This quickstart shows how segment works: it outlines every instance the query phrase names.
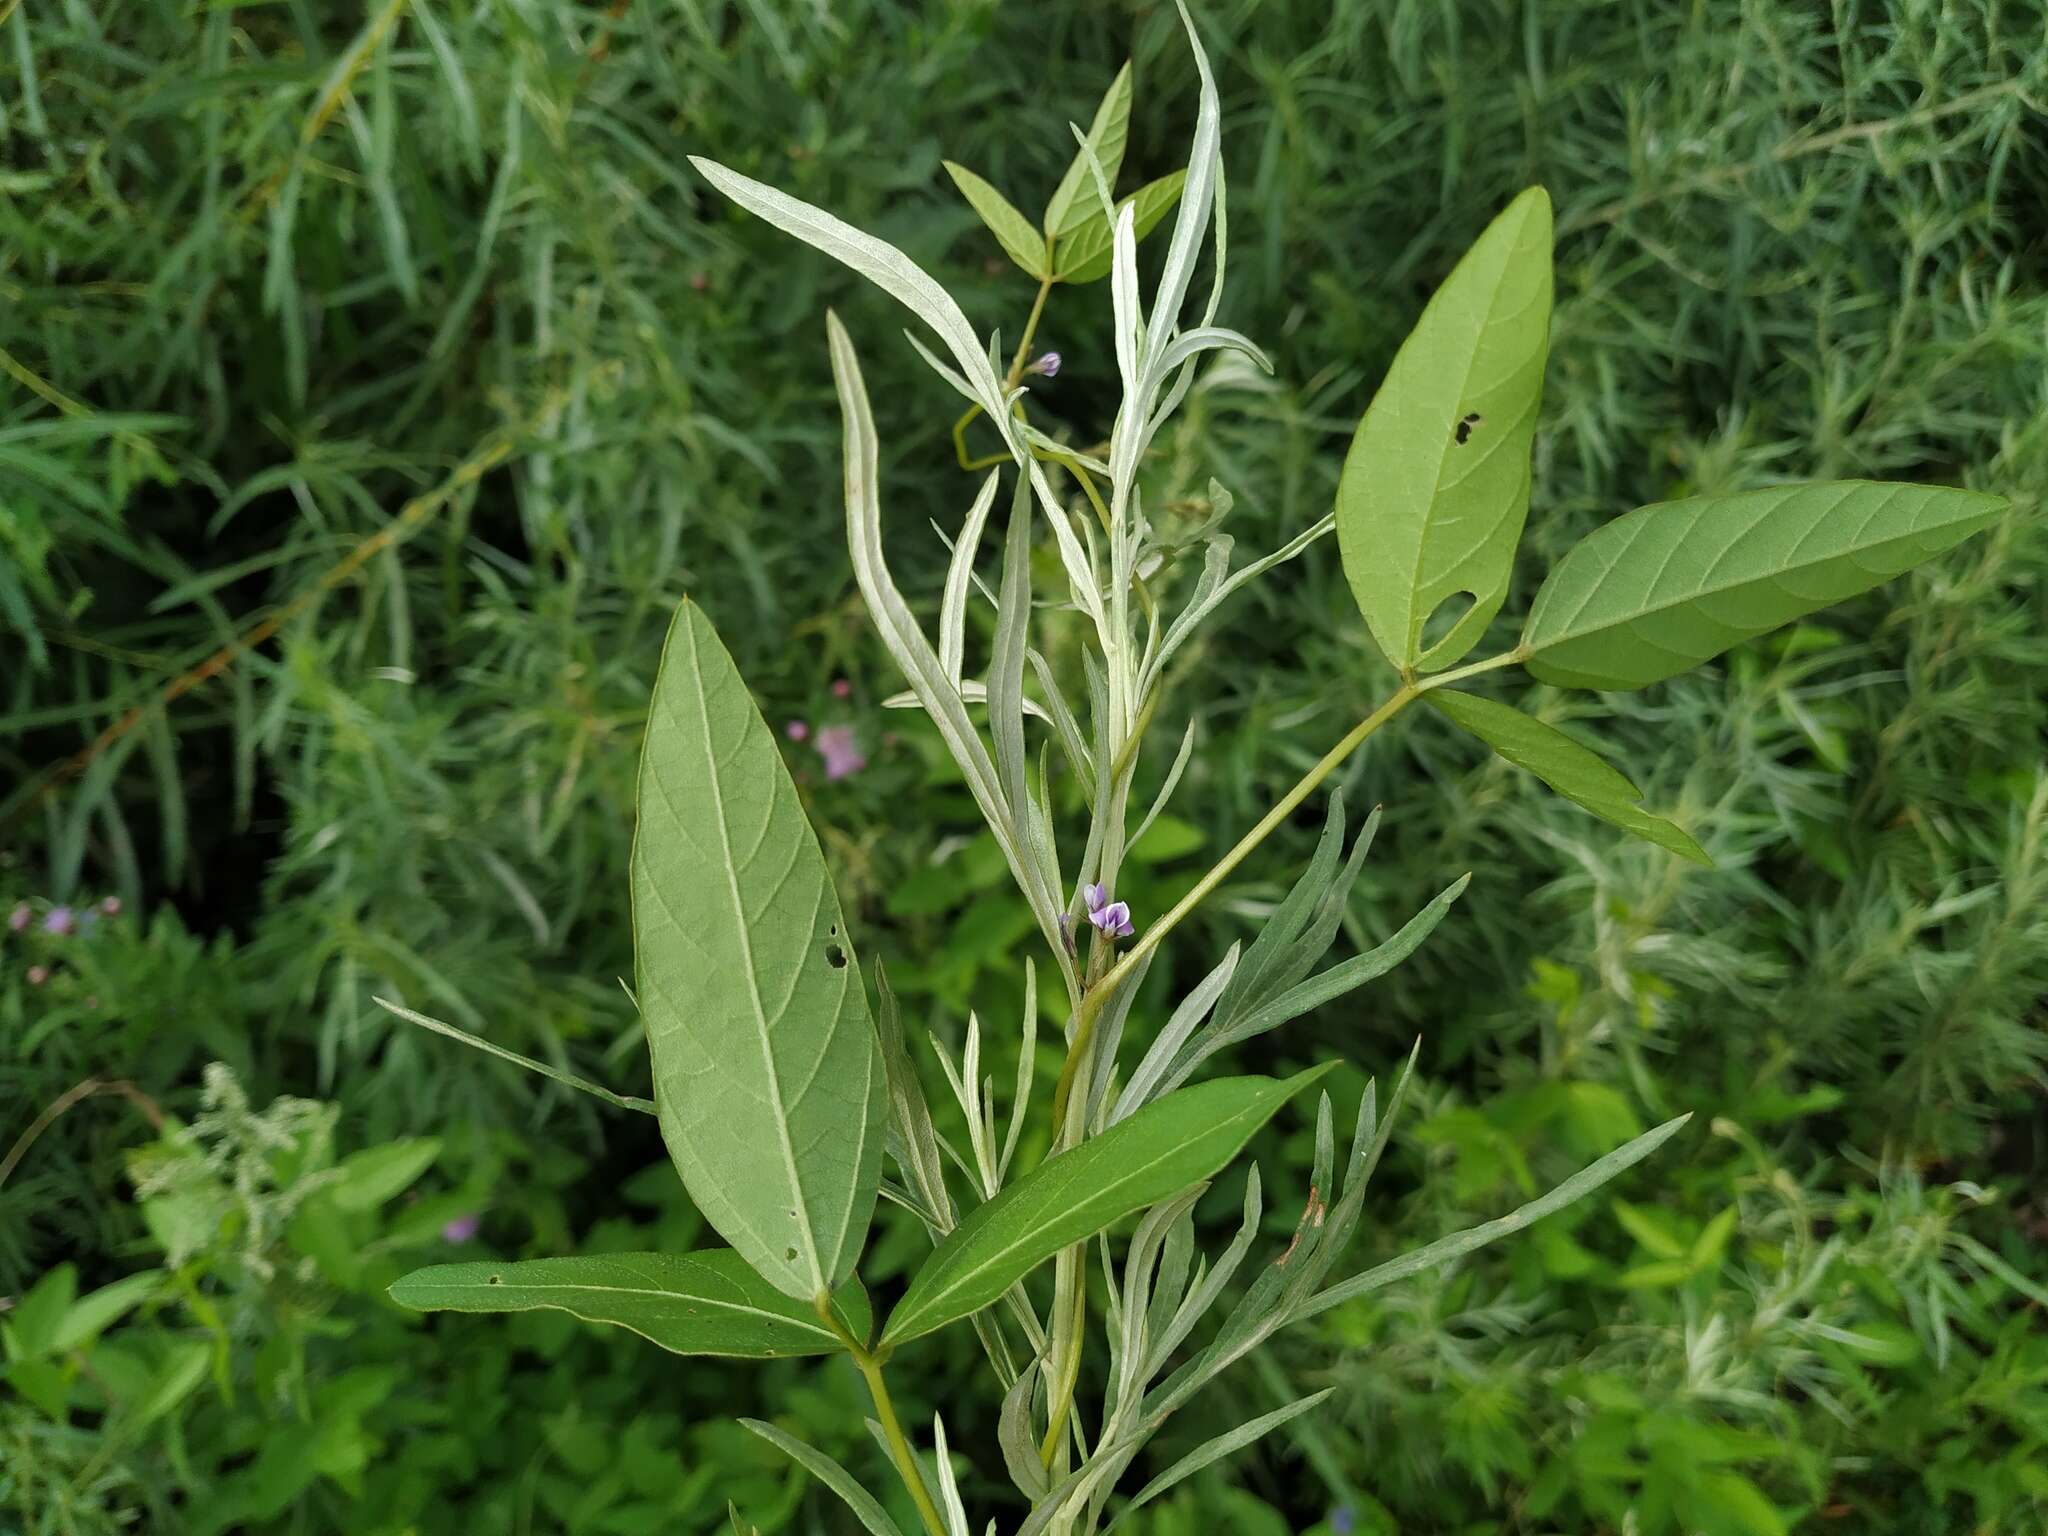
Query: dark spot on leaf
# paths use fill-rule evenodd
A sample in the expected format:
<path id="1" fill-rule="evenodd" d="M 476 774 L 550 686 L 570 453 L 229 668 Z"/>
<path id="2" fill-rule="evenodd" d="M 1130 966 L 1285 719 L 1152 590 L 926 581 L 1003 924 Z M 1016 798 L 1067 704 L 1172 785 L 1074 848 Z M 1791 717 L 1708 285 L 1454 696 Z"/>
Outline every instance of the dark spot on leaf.
<path id="1" fill-rule="evenodd" d="M 1454 439 L 1457 444 L 1463 445 L 1468 442 L 1473 428 L 1483 421 L 1482 414 L 1472 411 L 1459 420 L 1454 429 Z"/>
<path id="2" fill-rule="evenodd" d="M 493 1274 L 488 1277 L 488 1284 L 497 1285 L 502 1282 L 502 1276 L 497 1274 Z"/>
<path id="3" fill-rule="evenodd" d="M 844 968 L 847 963 L 847 957 L 843 948 L 838 943 L 828 944 L 826 951 L 826 958 L 829 964 L 835 969 Z"/>
<path id="4" fill-rule="evenodd" d="M 797 1257 L 797 1250 L 792 1246 L 785 1249 L 785 1261 L 794 1261 Z"/>

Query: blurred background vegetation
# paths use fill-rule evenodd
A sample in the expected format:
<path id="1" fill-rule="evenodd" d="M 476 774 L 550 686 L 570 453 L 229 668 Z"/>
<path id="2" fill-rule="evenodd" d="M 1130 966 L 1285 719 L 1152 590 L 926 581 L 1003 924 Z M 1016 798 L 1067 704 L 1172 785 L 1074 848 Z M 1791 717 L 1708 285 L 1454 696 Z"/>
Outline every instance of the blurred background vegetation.
<path id="1" fill-rule="evenodd" d="M 731 1499 L 765 1532 L 841 1532 L 844 1511 L 729 1417 L 773 1415 L 885 1486 L 848 1367 L 687 1362 L 559 1316 L 417 1319 L 382 1299 L 389 1278 L 433 1258 L 689 1246 L 706 1240 L 651 1127 L 390 1020 L 370 998 L 394 997 L 629 1091 L 645 1091 L 623 896 L 637 739 L 664 621 L 686 590 L 706 605 L 789 744 L 861 938 L 939 1039 L 1015 1015 L 1030 923 L 920 721 L 878 707 L 895 687 L 839 553 L 838 425 L 822 343 L 827 304 L 859 337 L 881 418 L 898 570 L 929 596 L 972 483 L 952 462 L 950 400 L 909 353 L 889 302 L 720 201 L 682 162 L 704 151 L 882 233 L 1013 336 L 1031 295 L 940 174 L 943 153 L 1036 207 L 1121 60 L 1137 72 L 1129 185 L 1180 165 L 1195 97 L 1177 18 L 1162 4 L 400 0 L 359 5 L 0 0 L 0 1034 L 0 1532 L 713 1532 Z M 2048 1520 L 2048 770 L 2048 543 L 2048 10 L 2037 0 L 1656 4 L 1622 0 L 1210 0 L 1196 8 L 1224 90 L 1233 286 L 1222 318 L 1272 350 L 1277 378 L 1210 373 L 1152 471 L 1159 501 L 1224 483 L 1240 548 L 1268 549 L 1327 510 L 1349 431 L 1427 293 L 1506 197 L 1539 180 L 1558 206 L 1557 315 L 1523 580 L 1599 521 L 1645 501 L 1810 475 L 1929 478 L 2008 494 L 2013 516 L 1930 569 L 1664 688 L 1573 705 L 1718 856 L 1709 874 L 1616 835 L 1420 719 L 1345 771 L 1351 804 L 1387 807 L 1339 952 L 1374 943 L 1461 871 L 1476 879 L 1429 945 L 1381 983 L 1246 1051 L 1246 1070 L 1341 1056 L 1351 1094 L 1423 1036 L 1422 1090 L 1369 1203 L 1359 1265 L 1493 1213 L 1666 1113 L 1698 1111 L 1685 1137 L 1620 1187 L 1506 1248 L 1328 1314 L 1155 1449 L 1160 1458 L 1309 1386 L 1338 1391 L 1247 1462 L 1213 1469 L 1130 1523 L 1145 1532 L 2026 1533 Z M 1122 896 L 1155 913 L 1388 684 L 1326 544 L 1236 599 L 1181 686 L 1202 733 L 1192 767 Z M 1035 398 L 1091 440 L 1113 408 L 1106 285 L 1057 294 L 1042 333 L 1066 364 Z M 1167 1001 L 1286 887 L 1321 821 L 1315 805 L 1232 881 L 1151 985 Z M 958 1359 L 900 1356 L 908 1413 L 945 1406 L 958 1443 L 991 1443 Z M 1308 1127 L 1287 1119 L 1258 1143 L 1277 1250 L 1307 1194 Z M 919 1252 L 910 1224 L 884 1220 L 864 1273 L 886 1292 Z M 1005 1509 L 998 1466 L 982 1463 L 969 1502 Z"/>

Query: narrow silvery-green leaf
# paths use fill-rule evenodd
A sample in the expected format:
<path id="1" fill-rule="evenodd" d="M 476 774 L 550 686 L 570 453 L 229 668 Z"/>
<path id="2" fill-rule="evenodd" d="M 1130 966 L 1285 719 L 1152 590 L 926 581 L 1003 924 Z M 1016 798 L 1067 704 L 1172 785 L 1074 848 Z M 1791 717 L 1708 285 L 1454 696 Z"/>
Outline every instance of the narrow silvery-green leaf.
<path id="1" fill-rule="evenodd" d="M 1113 1530 L 1136 1510 L 1203 1468 L 1237 1452 L 1294 1418 L 1316 1407 L 1336 1389 L 1326 1388 L 1253 1419 L 1196 1447 L 1146 1484 L 1123 1509 L 1107 1529 Z"/>
<path id="2" fill-rule="evenodd" d="M 964 313 L 946 291 L 903 252 L 820 209 L 706 159 L 692 156 L 690 163 L 720 191 L 745 208 L 860 273 L 919 316 L 947 344 L 963 380 L 994 421 L 1006 417 L 998 370 L 992 367 Z"/>
<path id="3" fill-rule="evenodd" d="M 805 1301 L 835 1289 L 850 1275 L 865 1237 L 879 1183 L 885 1078 L 853 948 L 818 844 L 773 736 L 709 621 L 694 603 L 683 602 L 665 645 L 642 752 L 631 875 L 638 999 L 650 1043 L 661 1132 L 692 1199 L 715 1229 L 779 1290 Z"/>
<path id="4" fill-rule="evenodd" d="M 964 662 L 966 613 L 982 531 L 999 487 L 1000 471 L 990 472 L 963 522 L 958 538 L 954 541 L 942 598 L 939 652 L 943 670 L 956 685 L 960 684 Z"/>
<path id="5" fill-rule="evenodd" d="M 1674 676 L 1752 637 L 1889 580 L 1991 524 L 2008 506 L 2002 498 L 1948 487 L 1845 480 L 1653 504 L 1617 517 L 1575 546 L 1547 576 L 1530 611 L 1522 643 L 1529 672 L 1548 683 L 1606 690 L 1634 689 Z"/>
<path id="6" fill-rule="evenodd" d="M 1043 228 L 1055 237 L 1070 233 L 1090 212 L 1100 212 L 1099 198 L 1094 189 L 1090 153 L 1100 167 L 1104 182 L 1113 189 L 1125 154 L 1132 97 L 1131 67 L 1128 60 L 1117 74 L 1096 110 L 1086 141 L 1087 148 L 1076 153 L 1047 206 Z"/>
<path id="7" fill-rule="evenodd" d="M 1332 1286 L 1316 1295 L 1292 1319 L 1303 1320 L 1420 1272 L 1454 1260 L 1520 1230 L 1584 1197 L 1655 1151 L 1691 1119 L 1690 1113 L 1664 1123 L 1596 1161 L 1542 1196 L 1503 1217 L 1451 1235 Z"/>
<path id="8" fill-rule="evenodd" d="M 850 339 L 835 314 L 828 314 L 827 326 L 834 376 L 845 421 L 844 444 L 848 544 L 855 577 L 879 635 L 939 731 L 1065 973 L 1071 977 L 1072 962 L 1059 938 L 1059 898 L 1043 885 L 1023 827 L 1027 807 L 1009 805 L 990 754 L 967 715 L 962 685 L 948 675 L 943 658 L 933 649 L 890 574 L 882 544 L 878 461 L 880 452 L 871 406 Z"/>
<path id="9" fill-rule="evenodd" d="M 1034 1360 L 1020 1373 L 1005 1395 L 998 1419 L 998 1444 L 1011 1479 L 1025 1497 L 1034 1500 L 1043 1495 L 1049 1486 L 1049 1478 L 1039 1456 L 1038 1437 L 1034 1429 L 1031 1414 L 1035 1394 L 1040 1378 L 1038 1363 Z"/>
<path id="10" fill-rule="evenodd" d="M 1288 1099 L 1325 1073 L 1326 1065 L 1283 1080 L 1247 1076 L 1202 1084 L 1162 1099 L 1098 1136 L 1052 1158 L 972 1212 L 926 1260 L 883 1330 L 884 1345 L 915 1338 L 990 1304 L 1059 1249 L 1084 1240 L 1127 1214 L 1161 1201 L 1219 1171 Z"/>
<path id="11" fill-rule="evenodd" d="M 952 161 L 944 161 L 944 167 L 960 192 L 1015 263 L 1032 277 L 1042 279 L 1047 272 L 1048 239 L 993 186 L 975 173 Z"/>
<path id="12" fill-rule="evenodd" d="M 768 1284 L 738 1253 L 726 1249 L 682 1255 L 639 1253 L 436 1265 L 413 1271 L 389 1287 L 393 1300 L 413 1310 L 497 1313 L 547 1309 L 625 1328 L 676 1354 L 760 1358 L 827 1354 L 845 1347 L 808 1302 L 794 1300 Z M 866 1339 L 872 1319 L 864 1292 L 854 1281 L 841 1288 L 832 1302 L 840 1321 L 856 1339 Z"/>
<path id="13" fill-rule="evenodd" d="M 634 1096 L 621 1095 L 582 1078 L 503 1047 L 445 1022 L 400 1006 L 382 998 L 373 997 L 372 1001 L 394 1015 L 418 1026 L 443 1035 L 619 1107 L 650 1114 L 656 1111 L 652 1101 Z"/>
<path id="14" fill-rule="evenodd" d="M 1695 840 L 1674 823 L 1641 807 L 1641 794 L 1627 778 L 1598 755 L 1553 726 L 1497 701 L 1448 689 L 1434 689 L 1424 695 L 1425 700 L 1465 730 L 1477 736 L 1504 759 L 1530 772 L 1569 800 L 1614 825 L 1702 865 L 1712 868 L 1712 860 Z"/>
<path id="15" fill-rule="evenodd" d="M 1091 205 L 1091 211 L 1055 244 L 1051 271 L 1057 281 L 1072 284 L 1085 284 L 1100 280 L 1111 272 L 1114 223 L 1101 207 Z M 1184 169 L 1149 183 L 1116 205 L 1118 213 L 1126 205 L 1133 209 L 1133 239 L 1141 241 L 1176 204 L 1188 175 Z"/>
<path id="16" fill-rule="evenodd" d="M 762 1420 L 742 1418 L 738 1421 L 746 1428 L 783 1451 L 841 1498 L 871 1536 L 901 1536 L 899 1529 L 879 1502 L 861 1486 L 837 1461 L 775 1425 Z"/>
<path id="17" fill-rule="evenodd" d="M 1404 671 L 1442 669 L 1475 645 L 1504 600 L 1528 506 L 1531 448 L 1546 360 L 1552 295 L 1550 202 L 1542 188 L 1529 188 L 1495 219 L 1438 289 L 1396 356 L 1355 434 L 1340 481 L 1335 518 L 1345 572 L 1374 639 L 1392 662 Z M 1441 607 L 1470 602 L 1440 636 L 1424 632 Z"/>

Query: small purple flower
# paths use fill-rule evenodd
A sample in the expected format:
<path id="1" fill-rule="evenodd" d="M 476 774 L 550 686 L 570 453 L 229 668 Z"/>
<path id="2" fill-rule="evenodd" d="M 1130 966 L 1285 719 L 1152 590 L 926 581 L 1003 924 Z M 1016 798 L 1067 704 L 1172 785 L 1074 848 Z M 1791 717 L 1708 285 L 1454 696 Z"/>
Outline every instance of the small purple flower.
<path id="1" fill-rule="evenodd" d="M 1120 901 L 1109 901 L 1106 889 L 1100 884 L 1091 884 L 1084 888 L 1084 896 L 1089 909 L 1089 921 L 1105 934 L 1114 937 L 1130 937 L 1134 932 L 1127 903 Z"/>
<path id="2" fill-rule="evenodd" d="M 1356 1516 L 1350 1505 L 1341 1505 L 1332 1510 L 1328 1521 L 1332 1530 L 1339 1536 L 1350 1536 L 1356 1527 Z"/>
<path id="3" fill-rule="evenodd" d="M 46 916 L 42 925 L 45 932 L 57 936 L 65 936 L 74 932 L 77 926 L 77 920 L 71 908 L 67 906 L 59 906 L 52 909 Z"/>
<path id="4" fill-rule="evenodd" d="M 850 697 L 852 692 L 852 685 L 849 679 L 842 677 L 835 680 L 831 685 L 831 692 L 834 697 L 842 700 Z"/>
<path id="5" fill-rule="evenodd" d="M 1047 351 L 1028 366 L 1026 372 L 1049 378 L 1056 377 L 1062 362 L 1061 354 L 1057 351 Z"/>
<path id="6" fill-rule="evenodd" d="M 7 923 L 13 932 L 23 932 L 28 928 L 32 920 L 32 911 L 27 902 L 21 902 L 11 912 Z"/>
<path id="7" fill-rule="evenodd" d="M 826 780 L 835 781 L 858 772 L 867 766 L 867 759 L 858 747 L 852 725 L 836 725 L 820 729 L 816 734 L 815 747 L 824 761 Z"/>
<path id="8" fill-rule="evenodd" d="M 785 725 L 785 735 L 792 742 L 802 742 L 807 739 L 810 734 L 810 726 L 802 719 L 792 719 Z"/>
<path id="9" fill-rule="evenodd" d="M 453 1218 L 445 1223 L 441 1231 L 441 1237 L 446 1243 L 457 1244 L 468 1242 L 476 1236 L 480 1225 L 480 1216 L 475 1213 L 467 1213 Z"/>

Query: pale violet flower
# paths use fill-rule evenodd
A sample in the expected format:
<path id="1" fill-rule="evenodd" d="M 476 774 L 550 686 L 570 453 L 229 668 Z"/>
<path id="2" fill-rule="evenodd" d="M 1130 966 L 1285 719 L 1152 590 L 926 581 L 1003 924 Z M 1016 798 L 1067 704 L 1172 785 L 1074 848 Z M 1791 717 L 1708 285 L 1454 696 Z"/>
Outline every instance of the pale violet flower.
<path id="1" fill-rule="evenodd" d="M 823 728 L 816 733 L 815 746 L 824 761 L 826 780 L 833 781 L 852 775 L 867 766 L 867 759 L 858 747 L 852 725 L 836 725 Z"/>
<path id="2" fill-rule="evenodd" d="M 1130 937 L 1134 932 L 1127 902 L 1108 900 L 1108 893 L 1102 884 L 1090 884 L 1083 889 L 1089 912 L 1089 921 L 1105 934 L 1114 937 Z"/>
<path id="3" fill-rule="evenodd" d="M 443 1241 L 452 1244 L 464 1243 L 475 1237 L 480 1225 L 480 1216 L 475 1213 L 467 1213 L 453 1218 L 444 1224 L 441 1233 Z"/>
<path id="4" fill-rule="evenodd" d="M 1047 351 L 1028 366 L 1026 372 L 1049 378 L 1056 377 L 1062 362 L 1061 354 L 1057 351 Z"/>
<path id="5" fill-rule="evenodd" d="M 790 741 L 800 743 L 807 739 L 810 733 L 810 726 L 803 719 L 792 719 L 785 725 L 785 735 Z"/>
<path id="6" fill-rule="evenodd" d="M 42 926 L 45 932 L 58 936 L 63 936 L 73 933 L 77 926 L 77 920 L 71 908 L 67 906 L 59 906 L 52 909 L 45 918 Z"/>

